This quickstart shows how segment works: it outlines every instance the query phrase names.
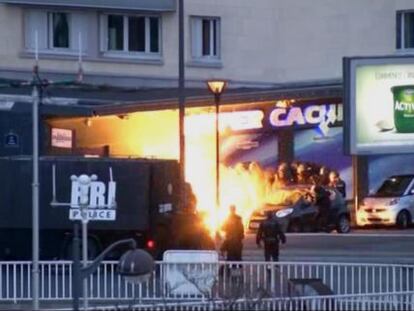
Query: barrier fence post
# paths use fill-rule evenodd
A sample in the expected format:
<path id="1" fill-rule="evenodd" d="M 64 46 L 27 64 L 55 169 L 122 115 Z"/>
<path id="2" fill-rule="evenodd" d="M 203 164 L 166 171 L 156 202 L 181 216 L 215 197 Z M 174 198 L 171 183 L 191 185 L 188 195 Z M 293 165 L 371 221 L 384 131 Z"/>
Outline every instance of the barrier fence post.
<path id="1" fill-rule="evenodd" d="M 74 222 L 73 245 L 73 278 L 72 282 L 73 304 L 73 310 L 77 311 L 79 308 L 80 287 L 78 286 L 81 284 L 80 265 L 80 259 L 79 248 L 80 244 L 79 239 L 79 226 L 77 221 Z"/>

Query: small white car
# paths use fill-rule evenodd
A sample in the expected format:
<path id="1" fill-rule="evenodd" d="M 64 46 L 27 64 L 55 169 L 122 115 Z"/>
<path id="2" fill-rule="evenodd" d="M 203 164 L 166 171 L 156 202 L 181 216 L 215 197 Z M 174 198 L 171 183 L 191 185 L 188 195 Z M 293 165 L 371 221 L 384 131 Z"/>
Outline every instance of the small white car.
<path id="1" fill-rule="evenodd" d="M 407 228 L 413 222 L 414 216 L 414 175 L 398 175 L 387 178 L 376 192 L 363 199 L 362 203 L 357 212 L 357 226 L 376 225 L 395 225 L 403 229 Z"/>

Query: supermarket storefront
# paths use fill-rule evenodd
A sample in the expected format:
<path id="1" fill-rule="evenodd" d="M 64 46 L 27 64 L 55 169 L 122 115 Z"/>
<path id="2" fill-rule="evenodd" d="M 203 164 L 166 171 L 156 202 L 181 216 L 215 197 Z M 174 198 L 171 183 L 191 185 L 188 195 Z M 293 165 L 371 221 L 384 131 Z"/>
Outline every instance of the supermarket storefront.
<path id="1" fill-rule="evenodd" d="M 222 216 L 226 213 L 228 204 L 237 204 L 246 218 L 263 197 L 259 183 L 266 171 L 274 169 L 280 162 L 291 162 L 296 161 L 307 162 L 337 170 L 347 185 L 347 197 L 352 198 L 352 162 L 350 157 L 343 154 L 343 137 L 342 133 L 343 111 L 342 98 L 331 94 L 325 96 L 283 93 L 276 95 L 260 93 L 250 93 L 248 100 L 231 100 L 224 98 L 220 108 L 219 120 L 220 146 L 220 160 Z M 57 154 L 81 154 L 91 156 L 164 158 L 178 159 L 179 154 L 178 133 L 178 111 L 175 106 L 150 109 L 140 110 L 138 105 L 134 107 L 118 107 L 92 117 L 49 118 L 47 122 L 51 135 L 49 152 Z M 193 102 L 191 96 L 187 101 L 185 124 L 186 150 L 186 178 L 192 185 L 198 200 L 198 207 L 207 213 L 213 209 L 215 194 L 215 111 L 210 98 L 203 102 Z M 253 162 L 259 165 L 260 171 L 243 178 L 238 178 L 240 164 L 246 166 Z"/>

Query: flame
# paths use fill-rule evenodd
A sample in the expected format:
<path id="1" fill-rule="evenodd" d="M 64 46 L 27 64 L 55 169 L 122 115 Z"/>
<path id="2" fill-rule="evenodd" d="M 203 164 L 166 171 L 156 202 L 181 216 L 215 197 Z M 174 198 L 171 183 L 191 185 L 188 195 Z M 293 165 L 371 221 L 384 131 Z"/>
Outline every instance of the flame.
<path id="1" fill-rule="evenodd" d="M 245 227 L 253 211 L 267 202 L 278 202 L 281 198 L 282 192 L 276 190 L 272 182 L 273 172 L 269 170 L 262 169 L 258 163 L 251 162 L 247 167 L 240 163 L 231 168 L 220 163 L 220 181 L 219 186 L 220 202 L 220 206 L 217 206 L 215 201 L 216 195 L 216 186 L 215 181 L 216 165 L 215 161 L 216 157 L 215 135 L 213 119 L 204 114 L 203 122 L 191 122 L 191 119 L 187 119 L 185 124 L 186 132 L 186 180 L 191 183 L 193 190 L 197 198 L 197 208 L 201 213 L 205 215 L 205 223 L 212 233 L 220 229 L 228 215 L 230 205 L 236 205 L 237 213 L 242 217 Z M 225 132 L 225 128 L 221 126 L 220 130 L 221 134 Z M 197 120 L 201 120 L 199 116 Z"/>
<path id="2" fill-rule="evenodd" d="M 252 162 L 247 168 L 242 163 L 230 168 L 220 164 L 220 206 L 217 207 L 214 203 L 215 193 L 215 183 L 211 184 L 206 190 L 206 180 L 201 176 L 197 179 L 193 179 L 192 176 L 188 176 L 198 200 L 198 209 L 206 215 L 205 223 L 211 232 L 216 232 L 224 223 L 228 215 L 230 205 L 236 205 L 237 213 L 242 217 L 245 227 L 247 225 L 252 213 L 266 203 L 271 203 L 275 204 L 283 202 L 290 194 L 292 190 L 283 190 L 273 183 L 271 178 L 273 174 L 270 170 L 263 170 L 258 163 Z M 187 164 L 187 171 L 194 170 L 193 162 Z"/>

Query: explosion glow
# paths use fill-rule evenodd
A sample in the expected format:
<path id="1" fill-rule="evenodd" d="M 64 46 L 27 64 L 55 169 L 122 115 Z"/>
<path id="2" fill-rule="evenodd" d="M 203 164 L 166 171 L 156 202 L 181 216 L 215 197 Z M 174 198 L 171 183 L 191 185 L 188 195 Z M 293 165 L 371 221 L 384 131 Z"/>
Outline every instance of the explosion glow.
<path id="1" fill-rule="evenodd" d="M 197 175 L 197 169 L 202 163 L 206 163 L 207 159 L 204 161 L 191 161 L 187 163 L 186 171 L 188 172 L 187 177 L 191 183 L 198 200 L 198 209 L 205 213 L 207 226 L 213 232 L 219 228 L 223 224 L 228 214 L 230 204 L 236 205 L 238 214 L 242 217 L 245 225 L 246 225 L 253 211 L 265 203 L 276 203 L 281 201 L 287 195 L 286 191 L 277 190 L 272 186 L 271 179 L 272 172 L 261 169 L 259 165 L 253 162 L 247 168 L 241 164 L 232 167 L 220 166 L 220 201 L 222 205 L 217 210 L 214 203 L 215 193 L 214 174 L 204 175 L 203 174 Z M 215 164 L 211 163 L 208 167 L 210 172 L 214 172 Z"/>
<path id="2" fill-rule="evenodd" d="M 186 136 L 186 178 L 191 184 L 198 201 L 198 210 L 204 214 L 207 226 L 213 232 L 221 226 L 227 217 L 230 205 L 235 205 L 246 226 L 252 212 L 266 202 L 273 201 L 278 198 L 272 198 L 271 180 L 272 172 L 262 170 L 257 163 L 251 163 L 247 168 L 240 164 L 233 167 L 220 166 L 220 199 L 221 205 L 217 208 L 215 204 L 215 154 L 216 150 L 215 141 L 214 114 L 202 114 L 187 117 L 185 122 Z M 230 126 L 233 130 L 241 127 L 260 128 L 263 115 L 262 111 L 254 111 L 249 126 L 246 121 L 244 125 L 240 125 L 228 116 L 220 119 L 220 130 L 221 136 Z"/>
<path id="3" fill-rule="evenodd" d="M 214 114 L 200 108 L 189 108 L 185 120 L 186 152 L 186 178 L 191 184 L 197 199 L 197 208 L 205 217 L 205 222 L 213 233 L 226 219 L 230 204 L 235 204 L 246 225 L 252 212 L 264 202 L 275 201 L 274 195 L 280 192 L 272 191 L 271 183 L 267 182 L 272 176 L 271 172 L 262 170 L 256 163 L 250 163 L 247 168 L 240 164 L 233 167 L 220 166 L 220 197 L 221 207 L 215 208 L 215 137 Z M 51 120 L 50 124 L 57 127 L 68 128 L 76 130 L 76 145 L 80 147 L 89 147 L 109 145 L 111 156 L 118 157 L 128 156 L 173 159 L 178 159 L 179 150 L 178 137 L 178 110 L 163 110 L 161 111 L 142 112 L 129 114 L 127 119 L 114 116 L 105 116 L 93 119 L 90 127 L 84 126 L 84 119 Z M 220 114 L 220 135 L 225 135 L 229 130 L 252 129 L 260 128 L 264 116 L 262 111 L 258 110 Z"/>

